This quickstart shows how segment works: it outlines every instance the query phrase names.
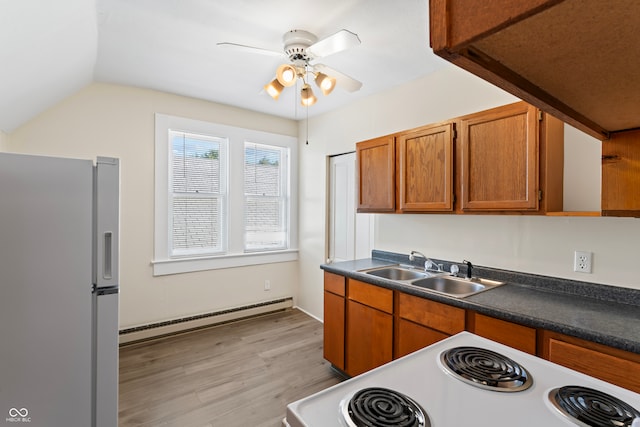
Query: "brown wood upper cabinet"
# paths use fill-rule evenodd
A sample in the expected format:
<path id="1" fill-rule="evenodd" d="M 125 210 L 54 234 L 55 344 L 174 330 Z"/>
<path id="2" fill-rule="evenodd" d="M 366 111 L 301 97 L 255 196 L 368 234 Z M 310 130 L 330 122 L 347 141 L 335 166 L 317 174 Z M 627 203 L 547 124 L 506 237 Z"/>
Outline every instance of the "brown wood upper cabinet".
<path id="1" fill-rule="evenodd" d="M 636 45 L 640 1 L 606 2 L 598 0 L 458 0 L 429 0 L 431 46 L 436 54 L 599 139 L 607 139 L 612 133 L 640 127 L 640 73 L 635 72 L 640 66 L 640 58 Z"/>
<path id="2" fill-rule="evenodd" d="M 446 123 L 437 125 L 427 126 L 407 132 L 400 133 L 396 138 L 398 165 L 399 191 L 399 209 L 404 212 L 453 211 L 453 161 L 454 123 Z"/>
<path id="3" fill-rule="evenodd" d="M 613 134 L 610 140 L 602 141 L 602 216 L 629 216 L 640 217 L 640 168 L 640 130 L 623 132 Z"/>
<path id="4" fill-rule="evenodd" d="M 562 122 L 523 101 L 455 119 L 356 144 L 359 193 L 358 212 L 400 213 L 405 212 L 453 212 L 457 213 L 500 212 L 542 213 L 562 211 L 563 195 L 564 131 Z"/>
<path id="5" fill-rule="evenodd" d="M 460 174 L 461 211 L 562 211 L 563 165 L 564 160 L 563 123 L 545 114 L 540 113 L 538 109 L 524 102 L 519 102 L 505 106 L 462 117 L 459 121 L 460 136 L 459 141 L 461 163 Z"/>
<path id="6" fill-rule="evenodd" d="M 357 169 L 358 177 L 358 201 L 357 212 L 395 212 L 395 136 L 385 136 L 356 144 Z"/>

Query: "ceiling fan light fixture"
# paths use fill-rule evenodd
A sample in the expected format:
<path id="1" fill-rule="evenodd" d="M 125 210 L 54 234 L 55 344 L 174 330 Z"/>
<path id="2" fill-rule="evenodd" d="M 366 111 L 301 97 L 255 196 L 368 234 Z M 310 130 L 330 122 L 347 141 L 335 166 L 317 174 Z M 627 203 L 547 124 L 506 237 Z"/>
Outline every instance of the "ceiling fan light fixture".
<path id="1" fill-rule="evenodd" d="M 279 82 L 277 78 L 272 81 L 266 85 L 264 86 L 264 90 L 276 101 L 284 89 L 284 86 Z"/>
<path id="2" fill-rule="evenodd" d="M 301 104 L 306 107 L 308 107 L 316 103 L 317 99 L 313 93 L 313 92 L 309 84 L 305 83 L 302 88 L 301 91 Z"/>
<path id="3" fill-rule="evenodd" d="M 332 92 L 336 85 L 336 79 L 328 76 L 322 72 L 318 72 L 316 75 L 315 82 L 325 96 Z"/>
<path id="4" fill-rule="evenodd" d="M 283 64 L 278 67 L 276 74 L 276 78 L 281 85 L 285 87 L 289 87 L 294 85 L 296 81 L 297 77 L 297 70 L 293 65 L 289 64 Z"/>

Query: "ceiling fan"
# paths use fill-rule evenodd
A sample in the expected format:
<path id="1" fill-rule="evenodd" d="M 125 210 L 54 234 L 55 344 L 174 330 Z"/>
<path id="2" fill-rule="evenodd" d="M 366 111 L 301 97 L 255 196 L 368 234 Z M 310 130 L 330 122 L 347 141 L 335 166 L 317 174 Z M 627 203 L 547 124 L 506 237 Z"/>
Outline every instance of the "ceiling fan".
<path id="1" fill-rule="evenodd" d="M 302 82 L 302 87 L 300 92 L 302 105 L 307 107 L 314 104 L 317 100 L 307 80 L 312 77 L 324 95 L 331 93 L 336 85 L 349 92 L 358 91 L 362 86 L 361 82 L 322 64 L 314 63 L 318 59 L 331 55 L 359 45 L 361 42 L 357 34 L 344 29 L 320 40 L 313 34 L 304 30 L 290 30 L 283 35 L 284 52 L 279 52 L 261 48 L 226 42 L 217 43 L 218 46 L 266 55 L 277 56 L 287 56 L 290 62 L 281 64 L 277 69 L 275 78 L 264 86 L 265 91 L 277 101 L 284 88 L 295 85 L 299 78 Z"/>

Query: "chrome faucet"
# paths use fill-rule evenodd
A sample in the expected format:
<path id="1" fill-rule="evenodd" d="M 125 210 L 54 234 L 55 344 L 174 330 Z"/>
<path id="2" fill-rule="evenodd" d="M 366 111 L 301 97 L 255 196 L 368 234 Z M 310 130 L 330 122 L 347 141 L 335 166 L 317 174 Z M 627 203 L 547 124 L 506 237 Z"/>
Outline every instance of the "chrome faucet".
<path id="1" fill-rule="evenodd" d="M 438 271 L 442 271 L 442 266 L 441 264 L 437 264 L 429 258 L 427 257 L 422 253 L 418 251 L 411 251 L 409 255 L 409 261 L 414 261 L 415 259 L 415 255 L 418 255 L 425 259 L 424 266 L 425 271 L 430 270 L 432 270 L 435 266 L 437 270 Z"/>

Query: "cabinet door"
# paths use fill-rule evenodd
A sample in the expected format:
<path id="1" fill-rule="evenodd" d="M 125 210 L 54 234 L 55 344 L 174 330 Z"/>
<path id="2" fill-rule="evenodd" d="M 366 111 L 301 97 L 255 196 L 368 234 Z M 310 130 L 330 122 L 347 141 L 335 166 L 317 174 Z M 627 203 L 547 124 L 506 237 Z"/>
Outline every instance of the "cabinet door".
<path id="1" fill-rule="evenodd" d="M 346 364 L 346 371 L 349 375 L 354 376 L 375 368 L 392 360 L 393 320 L 392 315 L 351 300 L 348 300 Z"/>
<path id="2" fill-rule="evenodd" d="M 640 179 L 640 131 L 630 131 L 613 134 L 610 140 L 602 141 L 602 216 L 631 216 L 640 217 Z"/>
<path id="3" fill-rule="evenodd" d="M 345 348 L 345 298 L 330 292 L 324 291 L 324 341 L 323 352 L 324 358 L 339 369 L 344 370 Z"/>
<path id="4" fill-rule="evenodd" d="M 392 135 L 362 142 L 356 144 L 358 183 L 358 212 L 395 212 L 395 139 Z"/>
<path id="5" fill-rule="evenodd" d="M 397 338 L 397 345 L 395 355 L 396 359 L 444 339 L 449 336 L 449 335 L 401 318 L 398 319 Z"/>
<path id="6" fill-rule="evenodd" d="M 400 210 L 409 212 L 416 211 L 453 211 L 453 122 L 444 125 L 430 126 L 398 135 L 396 142 L 398 153 L 399 198 Z"/>
<path id="7" fill-rule="evenodd" d="M 461 190 L 462 194 L 461 207 L 463 211 L 520 210 L 537 210 L 539 185 L 538 172 L 539 136 L 538 109 L 525 103 L 522 102 L 463 117 L 460 121 L 461 175 Z"/>

